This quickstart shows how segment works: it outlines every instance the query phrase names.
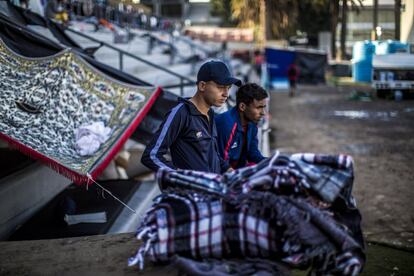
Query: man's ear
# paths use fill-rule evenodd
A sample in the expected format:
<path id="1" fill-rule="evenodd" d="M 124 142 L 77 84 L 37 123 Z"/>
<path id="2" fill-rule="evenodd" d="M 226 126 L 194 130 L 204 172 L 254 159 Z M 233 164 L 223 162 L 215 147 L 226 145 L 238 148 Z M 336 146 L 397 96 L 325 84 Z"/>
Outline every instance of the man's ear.
<path id="1" fill-rule="evenodd" d="M 246 104 L 242 102 L 240 103 L 239 104 L 239 111 L 244 112 L 246 109 Z"/>
<path id="2" fill-rule="evenodd" d="M 197 84 L 197 86 L 199 91 L 203 91 L 201 92 L 205 91 L 206 83 L 207 82 L 201 81 Z"/>

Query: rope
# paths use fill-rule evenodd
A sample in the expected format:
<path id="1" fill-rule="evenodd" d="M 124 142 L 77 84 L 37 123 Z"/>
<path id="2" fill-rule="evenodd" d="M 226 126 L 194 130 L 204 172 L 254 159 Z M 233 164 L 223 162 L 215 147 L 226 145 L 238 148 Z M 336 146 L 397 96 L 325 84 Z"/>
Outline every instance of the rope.
<path id="1" fill-rule="evenodd" d="M 88 179 L 92 181 L 94 183 L 104 191 L 106 192 L 116 200 L 122 204 L 124 206 L 129 209 L 132 213 L 137 214 L 135 210 L 134 210 L 120 199 L 114 195 L 113 195 L 111 191 L 108 190 L 102 186 L 94 180 L 93 179 L 89 173 L 87 173 L 87 175 Z"/>

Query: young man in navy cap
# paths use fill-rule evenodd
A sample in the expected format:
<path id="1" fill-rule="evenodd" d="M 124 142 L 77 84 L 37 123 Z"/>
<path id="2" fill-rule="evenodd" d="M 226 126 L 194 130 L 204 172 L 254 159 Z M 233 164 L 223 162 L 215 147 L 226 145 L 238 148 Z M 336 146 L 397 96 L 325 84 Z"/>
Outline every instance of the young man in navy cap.
<path id="1" fill-rule="evenodd" d="M 228 91 L 232 84 L 241 85 L 241 81 L 232 77 L 226 65 L 220 61 L 208 61 L 202 65 L 197 75 L 197 91 L 193 97 L 189 99 L 180 99 L 178 104 L 167 114 L 165 119 L 151 141 L 147 146 L 143 154 L 141 161 L 144 165 L 155 171 L 161 168 L 169 169 L 173 170 L 178 169 L 184 169 L 217 173 L 219 174 L 225 172 L 229 169 L 229 164 L 222 159 L 219 154 L 217 140 L 217 133 L 212 106 L 218 107 L 224 104 L 229 95 Z M 168 151 L 169 148 L 171 155 L 171 161 L 167 161 L 164 156 Z"/>

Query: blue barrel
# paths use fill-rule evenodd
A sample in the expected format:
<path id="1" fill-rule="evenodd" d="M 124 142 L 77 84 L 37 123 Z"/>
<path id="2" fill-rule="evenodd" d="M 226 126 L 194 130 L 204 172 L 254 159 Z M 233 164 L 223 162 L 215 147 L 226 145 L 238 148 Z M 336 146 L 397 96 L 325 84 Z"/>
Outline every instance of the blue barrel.
<path id="1" fill-rule="evenodd" d="M 360 41 L 353 44 L 352 72 L 353 80 L 359 82 L 371 82 L 372 66 L 372 60 L 375 53 L 376 45 L 370 41 Z"/>
<path id="2" fill-rule="evenodd" d="M 360 61 L 358 62 L 354 62 L 352 68 L 352 72 L 353 80 L 356 82 L 369 82 L 371 81 L 372 69 L 372 62 L 370 61 Z"/>
<path id="3" fill-rule="evenodd" d="M 409 48 L 409 45 L 407 43 L 403 43 L 399 41 L 389 41 L 389 53 L 406 52 L 408 52 Z"/>
<path id="4" fill-rule="evenodd" d="M 352 59 L 354 63 L 359 62 L 372 62 L 372 58 L 375 53 L 375 45 L 370 41 L 358 41 L 360 42 L 356 42 L 353 46 L 353 52 Z"/>
<path id="5" fill-rule="evenodd" d="M 409 46 L 407 43 L 403 43 L 399 41 L 391 40 L 386 40 L 388 41 L 383 41 L 378 43 L 378 45 L 376 49 L 376 54 L 379 55 L 389 54 L 393 53 L 402 52 L 408 52 L 409 48 Z"/>
<path id="6" fill-rule="evenodd" d="M 375 55 L 383 55 L 388 54 L 389 48 L 389 46 L 388 41 L 378 41 L 377 44 L 375 53 L 377 54 Z"/>

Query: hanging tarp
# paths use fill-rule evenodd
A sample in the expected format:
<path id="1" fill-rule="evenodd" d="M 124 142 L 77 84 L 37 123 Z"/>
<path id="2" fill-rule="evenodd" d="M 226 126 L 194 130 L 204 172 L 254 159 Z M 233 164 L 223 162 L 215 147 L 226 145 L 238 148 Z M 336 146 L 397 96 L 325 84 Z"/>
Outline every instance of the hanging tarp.
<path id="1" fill-rule="evenodd" d="M 62 46 L 44 37 L 37 34 L 22 26 L 17 24 L 9 18 L 4 16 L 5 15 L 0 15 L 0 36 L 3 41 L 15 52 L 21 55 L 28 57 L 39 57 L 50 56 L 55 54 L 64 49 Z"/>
<path id="2" fill-rule="evenodd" d="M 290 65 L 295 62 L 296 57 L 295 52 L 287 50 L 281 49 L 270 48 L 266 48 L 265 51 L 266 60 L 269 77 L 271 81 L 277 79 L 275 80 L 286 79 L 287 81 L 287 72 Z"/>
<path id="3" fill-rule="evenodd" d="M 123 205 L 119 204 L 116 200 L 101 196 L 101 190 L 97 185 L 93 185 L 86 190 L 83 186 L 70 185 L 53 199 L 33 216 L 16 230 L 9 238 L 9 240 L 28 240 L 53 239 L 82 236 L 101 235 L 113 232 L 112 227 L 121 221 L 126 219 L 120 215 L 123 209 Z M 122 180 L 108 180 L 99 182 L 103 187 L 111 191 L 113 195 L 125 202 L 129 202 L 140 187 L 141 182 L 136 180 Z M 70 223 L 70 216 L 85 215 L 83 223 Z M 97 218 L 92 217 L 101 214 L 101 219 L 97 224 Z M 87 215 L 92 216 L 88 223 Z M 131 212 L 131 217 L 135 216 Z"/>
<path id="4" fill-rule="evenodd" d="M 10 18 L 0 14 L 0 38 L 15 52 L 26 57 L 41 57 L 50 56 L 62 51 L 64 47 L 36 33 L 21 25 L 19 25 Z M 135 77 L 98 61 L 87 55 L 77 52 L 86 61 L 98 70 L 111 77 L 117 80 L 128 83 L 128 84 L 150 86 L 150 84 Z"/>
<path id="5" fill-rule="evenodd" d="M 299 83 L 312 84 L 325 83 L 325 70 L 327 66 L 327 57 L 326 53 L 315 52 L 311 51 L 296 51 L 296 58 L 295 62 L 299 70 L 299 76 L 298 81 Z"/>
<path id="6" fill-rule="evenodd" d="M 58 45 L 51 45 L 47 39 L 36 41 L 35 37 L 26 31 L 16 29 L 9 33 L 8 42 L 12 42 L 13 49 L 6 42 L 0 39 L 0 137 L 18 148 L 23 152 L 42 160 L 59 172 L 79 183 L 88 181 L 88 177 L 95 178 L 103 170 L 143 118 L 161 91 L 152 87 L 136 86 L 121 82 L 104 74 L 74 52 L 66 49 L 49 56 L 33 57 L 26 57 L 21 54 L 28 50 L 26 45 L 22 47 L 9 37 L 21 35 L 25 38 L 29 38 L 30 43 L 37 46 L 37 53 L 52 52 L 57 49 Z M 101 122 L 110 129 L 110 136 L 93 155 L 81 156 L 76 149 L 75 132 L 80 126 L 93 124 L 97 122 Z M 8 31 L 12 30 L 12 25 L 0 24 L 0 28 L 6 26 Z M 19 48 L 19 53 L 13 50 Z M 50 47 L 42 48 L 45 44 Z M 5 35 L 2 31 L 1 39 Z"/>
<path id="7" fill-rule="evenodd" d="M 15 23 L 25 26 L 30 25 L 36 25 L 48 29 L 59 42 L 66 46 L 76 50 L 85 54 L 91 55 L 100 47 L 83 48 L 75 41 L 69 36 L 65 33 L 65 29 L 62 25 L 31 11 L 14 5 L 8 2 L 2 1 L 0 3 L 0 7 L 2 13 Z"/>
<path id="8" fill-rule="evenodd" d="M 327 65 L 327 57 L 326 53 L 314 50 L 298 49 L 294 50 L 288 49 L 278 49 L 269 47 L 265 49 L 265 53 L 268 73 L 270 81 L 287 81 L 288 77 L 287 75 L 289 66 L 295 63 L 299 71 L 298 81 L 299 83 L 310 84 L 325 83 L 325 69 Z"/>

